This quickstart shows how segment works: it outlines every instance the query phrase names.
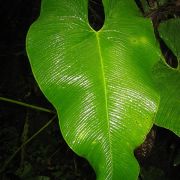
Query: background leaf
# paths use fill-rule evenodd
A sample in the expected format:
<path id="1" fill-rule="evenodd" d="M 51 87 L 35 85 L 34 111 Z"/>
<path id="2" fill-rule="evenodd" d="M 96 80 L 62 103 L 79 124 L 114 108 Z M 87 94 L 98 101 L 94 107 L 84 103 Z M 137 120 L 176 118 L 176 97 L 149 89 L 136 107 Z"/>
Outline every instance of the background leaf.
<path id="1" fill-rule="evenodd" d="M 157 84 L 157 87 L 160 93 L 161 99 L 160 104 L 157 115 L 156 114 L 156 119 L 155 123 L 159 126 L 167 128 L 171 130 L 179 136 L 180 136 L 180 68 L 179 64 L 180 54 L 180 46 L 179 42 L 180 38 L 180 30 L 179 32 L 180 26 L 180 19 L 172 19 L 160 24 L 159 31 L 161 37 L 165 42 L 168 47 L 173 51 L 176 56 L 178 60 L 178 68 L 174 69 L 168 66 L 163 63 L 159 63 L 154 69 L 154 73 Z"/>
<path id="2" fill-rule="evenodd" d="M 180 42 L 179 44 L 180 36 L 180 30 L 179 32 L 180 26 L 180 18 L 174 18 L 176 19 L 171 19 L 160 24 L 159 28 L 159 32 L 161 37 L 165 42 L 167 45 L 173 52 L 177 57 L 179 62 L 180 58 Z"/>

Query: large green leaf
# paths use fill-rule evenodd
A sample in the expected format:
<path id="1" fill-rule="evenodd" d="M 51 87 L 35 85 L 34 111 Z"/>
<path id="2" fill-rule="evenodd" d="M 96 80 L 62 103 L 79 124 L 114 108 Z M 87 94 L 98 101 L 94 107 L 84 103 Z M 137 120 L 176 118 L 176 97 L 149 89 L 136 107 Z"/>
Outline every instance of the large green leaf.
<path id="1" fill-rule="evenodd" d="M 156 119 L 155 123 L 160 126 L 167 128 L 171 130 L 179 136 L 180 136 L 180 64 L 176 69 L 172 69 L 172 68 L 165 65 L 161 62 L 154 68 L 155 81 L 156 80 L 161 99 L 160 104 L 157 115 L 156 114 Z M 172 19 L 167 21 L 160 24 L 159 31 L 161 37 L 173 52 L 176 56 L 179 63 L 180 57 L 180 19 Z"/>
<path id="2" fill-rule="evenodd" d="M 93 167 L 97 175 L 97 179 L 102 180 L 137 179 L 139 171 L 139 167 L 133 153 L 134 149 L 143 142 L 152 125 L 159 102 L 159 95 L 156 91 L 153 83 L 152 70 L 155 64 L 157 64 L 160 58 L 160 53 L 154 36 L 152 24 L 149 20 L 142 17 L 134 1 L 130 0 L 103 0 L 105 12 L 105 22 L 103 28 L 97 32 L 92 29 L 88 22 L 88 0 L 42 0 L 41 14 L 39 18 L 31 27 L 27 37 L 27 50 L 34 75 L 40 87 L 48 99 L 57 109 L 61 131 L 67 143 L 77 154 L 86 158 Z"/>

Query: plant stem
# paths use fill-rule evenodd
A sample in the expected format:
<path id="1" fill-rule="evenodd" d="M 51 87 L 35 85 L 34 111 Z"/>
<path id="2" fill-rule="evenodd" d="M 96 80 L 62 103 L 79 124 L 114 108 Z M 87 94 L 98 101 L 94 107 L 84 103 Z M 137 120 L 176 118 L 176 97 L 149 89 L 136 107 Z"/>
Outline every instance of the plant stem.
<path id="1" fill-rule="evenodd" d="M 0 96 L 0 101 L 3 101 L 15 104 L 26 107 L 37 110 L 49 113 L 53 114 L 57 113 L 52 110 L 45 108 L 33 105 L 22 102 L 7 98 L 1 97 Z"/>
<path id="2" fill-rule="evenodd" d="M 13 153 L 5 163 L 4 165 L 0 171 L 0 173 L 4 172 L 8 165 L 11 161 L 21 149 L 33 139 L 47 127 L 53 122 L 56 117 L 56 115 L 54 116 L 41 128 L 34 134 L 26 141 Z"/>
<path id="3" fill-rule="evenodd" d="M 28 139 L 29 125 L 29 111 L 27 110 L 25 121 L 23 131 L 21 137 L 21 143 L 24 144 Z M 23 167 L 24 166 L 25 154 L 25 146 L 21 148 L 21 154 L 20 163 L 20 167 Z"/>

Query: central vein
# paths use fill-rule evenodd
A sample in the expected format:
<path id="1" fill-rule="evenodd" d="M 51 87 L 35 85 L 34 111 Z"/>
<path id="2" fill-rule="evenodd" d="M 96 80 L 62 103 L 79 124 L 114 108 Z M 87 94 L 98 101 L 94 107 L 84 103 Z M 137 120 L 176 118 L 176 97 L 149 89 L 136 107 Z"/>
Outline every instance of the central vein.
<path id="1" fill-rule="evenodd" d="M 99 34 L 100 33 L 96 32 L 97 43 L 100 61 L 102 75 L 103 85 L 104 95 L 105 103 L 106 117 L 108 123 L 109 118 L 108 109 L 107 94 L 107 87 L 106 83 L 105 72 L 103 71 L 105 71 L 102 55 L 100 43 Z M 108 124 L 108 130 L 109 128 L 109 122 Z"/>
<path id="2" fill-rule="evenodd" d="M 107 91 L 107 87 L 105 75 L 105 69 L 103 60 L 102 56 L 102 52 L 100 43 L 99 32 L 96 32 L 97 44 L 98 48 L 98 52 L 100 60 L 101 70 L 102 74 L 103 86 L 104 95 L 105 103 L 106 119 L 107 125 L 107 132 L 109 144 L 109 151 L 111 151 L 107 153 L 111 156 L 108 157 L 110 158 L 108 164 L 106 164 L 112 168 L 112 154 L 111 141 L 110 128 L 110 124 L 109 120 L 110 121 L 109 117 L 108 108 Z"/>

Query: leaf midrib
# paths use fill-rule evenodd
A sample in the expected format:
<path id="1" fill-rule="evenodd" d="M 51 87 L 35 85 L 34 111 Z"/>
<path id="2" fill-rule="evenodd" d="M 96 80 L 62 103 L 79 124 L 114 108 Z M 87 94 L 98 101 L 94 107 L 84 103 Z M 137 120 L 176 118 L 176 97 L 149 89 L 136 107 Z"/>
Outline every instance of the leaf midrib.
<path id="1" fill-rule="evenodd" d="M 112 149 L 111 145 L 112 146 L 111 142 L 110 127 L 109 118 L 108 107 L 107 92 L 107 86 L 106 81 L 104 68 L 104 64 L 102 55 L 101 51 L 102 53 L 100 42 L 99 33 L 101 32 L 95 32 L 97 41 L 98 51 L 100 62 L 101 68 L 101 72 L 103 83 L 104 97 L 105 103 L 106 119 L 107 125 L 107 129 L 109 144 L 110 154 L 109 152 L 110 158 L 111 163 L 110 165 L 112 170 L 113 168 L 112 153 Z"/>

